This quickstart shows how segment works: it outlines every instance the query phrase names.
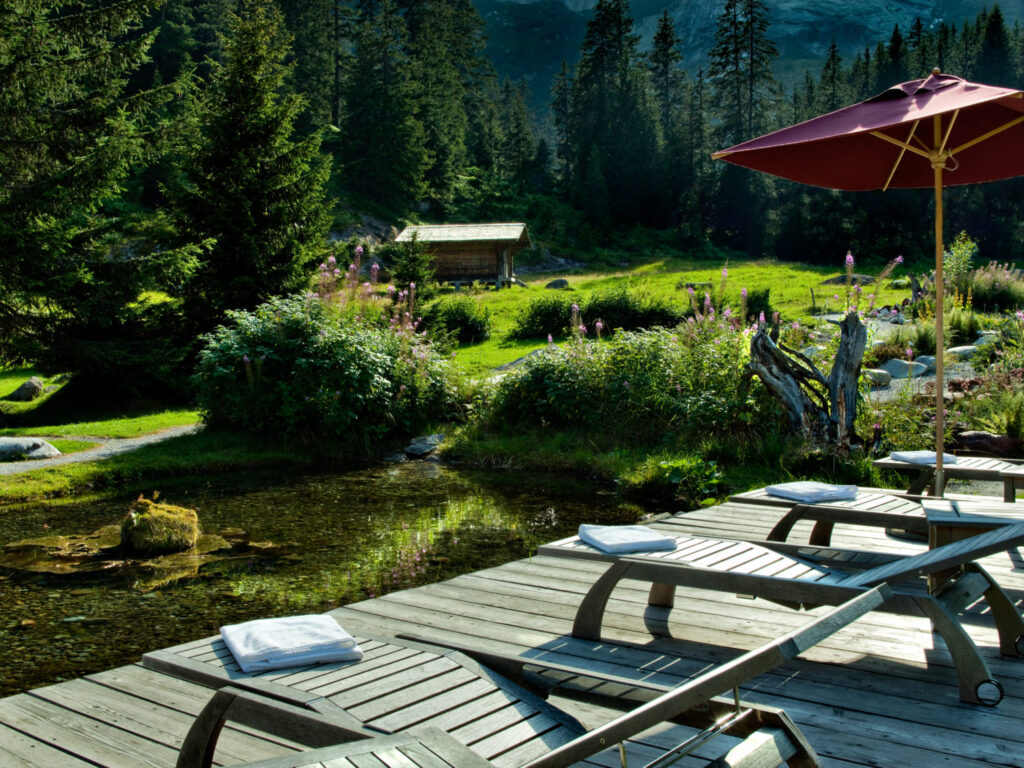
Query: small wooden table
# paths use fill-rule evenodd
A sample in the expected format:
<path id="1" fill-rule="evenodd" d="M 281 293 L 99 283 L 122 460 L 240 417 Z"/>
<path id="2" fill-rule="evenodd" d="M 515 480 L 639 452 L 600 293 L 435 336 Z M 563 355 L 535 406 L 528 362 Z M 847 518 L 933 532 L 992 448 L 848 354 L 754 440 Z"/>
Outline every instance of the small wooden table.
<path id="1" fill-rule="evenodd" d="M 944 491 L 946 482 L 951 478 L 970 480 L 1001 481 L 1004 486 L 1004 502 L 1011 503 L 1016 502 L 1016 488 L 1024 488 L 1024 465 L 1006 460 L 983 457 L 957 457 L 956 463 L 943 463 L 943 488 L 936 489 L 934 485 L 936 470 L 934 463 L 922 464 L 900 461 L 887 457 L 875 460 L 873 464 L 881 469 L 916 475 L 908 489 L 908 494 L 919 494 L 930 488 L 932 495 L 941 495 Z"/>

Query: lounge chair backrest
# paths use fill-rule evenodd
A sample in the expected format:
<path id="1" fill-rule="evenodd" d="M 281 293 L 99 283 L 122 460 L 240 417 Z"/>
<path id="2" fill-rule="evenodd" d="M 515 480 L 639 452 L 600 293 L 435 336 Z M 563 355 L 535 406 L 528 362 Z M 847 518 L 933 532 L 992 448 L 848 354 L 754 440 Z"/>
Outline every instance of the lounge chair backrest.
<path id="1" fill-rule="evenodd" d="M 934 573 L 952 567 L 971 562 L 979 558 L 1007 550 L 1024 542 L 1024 522 L 1002 527 L 911 556 L 858 573 L 839 582 L 839 586 L 868 587 L 885 582 L 892 583 Z"/>
<path id="2" fill-rule="evenodd" d="M 603 725 L 527 764 L 524 768 L 565 768 L 658 724 L 666 721 L 781 665 L 890 599 L 893 593 L 888 584 L 881 584 L 793 631 L 708 672 Z"/>

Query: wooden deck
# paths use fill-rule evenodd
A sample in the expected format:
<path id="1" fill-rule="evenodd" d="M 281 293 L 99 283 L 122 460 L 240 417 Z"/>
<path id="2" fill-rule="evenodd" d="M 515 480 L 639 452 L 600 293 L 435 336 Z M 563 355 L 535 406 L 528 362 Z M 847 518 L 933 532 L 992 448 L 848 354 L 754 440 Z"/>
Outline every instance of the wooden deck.
<path id="1" fill-rule="evenodd" d="M 647 607 L 647 585 L 626 580 L 614 591 L 605 617 L 603 642 L 576 640 L 569 635 L 577 604 L 606 565 L 585 560 L 536 557 L 340 608 L 332 612 L 348 630 L 373 636 L 404 635 L 470 649 L 525 656 L 669 686 L 805 623 L 807 616 L 764 601 L 693 589 L 679 589 L 673 611 Z M 925 619 L 875 612 L 832 636 L 797 660 L 758 678 L 741 690 L 745 700 L 784 708 L 829 766 L 939 766 L 971 768 L 1024 765 L 1024 659 L 1000 657 L 993 622 L 976 607 L 968 611 L 964 623 L 1007 695 L 995 709 L 960 703 L 950 657 Z M 210 696 L 210 688 L 143 667 L 139 663 L 0 700 L 0 766 L 172 766 L 186 729 Z M 654 525 L 676 533 L 763 539 L 785 510 L 732 502 L 709 509 L 675 516 Z M 293 752 L 297 745 L 243 728 L 226 729 L 217 760 L 229 765 Z M 924 545 L 888 537 L 880 530 L 837 525 L 832 540 L 836 546 L 903 552 L 920 551 Z M 1014 550 L 982 561 L 1020 607 L 1024 602 L 1024 555 Z M 618 714 L 611 710 L 552 699 L 591 727 Z M 632 753 L 640 758 L 675 734 L 679 726 L 665 727 L 637 739 Z M 813 523 L 801 520 L 789 540 L 805 543 Z M 701 766 L 717 751 L 704 748 L 702 760 L 688 758 L 677 765 Z M 587 763 L 593 766 L 618 765 L 610 753 Z"/>

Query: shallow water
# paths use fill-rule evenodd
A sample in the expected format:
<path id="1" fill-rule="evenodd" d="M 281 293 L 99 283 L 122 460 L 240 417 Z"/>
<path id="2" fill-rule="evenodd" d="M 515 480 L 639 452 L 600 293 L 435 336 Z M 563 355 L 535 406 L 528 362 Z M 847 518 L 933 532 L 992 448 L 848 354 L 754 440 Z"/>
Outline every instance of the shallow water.
<path id="1" fill-rule="evenodd" d="M 594 491 L 592 486 L 549 476 L 456 470 L 423 461 L 385 468 L 330 474 L 236 476 L 156 486 L 161 500 L 196 508 L 205 532 L 243 532 L 251 542 L 272 542 L 269 555 L 254 553 L 157 574 L 138 568 L 91 575 L 58 576 L 0 568 L 0 696 L 139 660 L 142 653 L 216 633 L 221 625 L 259 617 L 317 612 L 396 590 L 430 583 L 530 555 L 537 545 L 572 533 L 580 522 L 617 523 L 634 522 L 640 510 Z M 84 502 L 31 504 L 0 509 L 0 545 L 38 536 L 85 534 L 120 521 L 136 491 Z"/>

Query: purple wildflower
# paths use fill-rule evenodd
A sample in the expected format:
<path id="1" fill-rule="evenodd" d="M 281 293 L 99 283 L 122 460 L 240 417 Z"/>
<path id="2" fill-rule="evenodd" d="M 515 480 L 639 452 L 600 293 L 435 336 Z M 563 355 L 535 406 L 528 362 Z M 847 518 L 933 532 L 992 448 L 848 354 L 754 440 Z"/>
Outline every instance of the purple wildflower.
<path id="1" fill-rule="evenodd" d="M 357 257 L 361 257 L 364 253 L 364 248 L 360 245 L 355 248 L 355 254 Z"/>
<path id="2" fill-rule="evenodd" d="M 741 295 L 742 299 L 746 300 L 748 296 L 748 292 L 746 287 L 741 288 Z"/>
<path id="3" fill-rule="evenodd" d="M 899 255 L 895 258 L 894 263 L 897 265 L 902 264 L 904 259 L 903 255 Z"/>
<path id="4" fill-rule="evenodd" d="M 248 364 L 250 363 L 250 359 L 248 355 L 243 353 L 242 360 L 244 364 Z"/>
<path id="5" fill-rule="evenodd" d="M 905 350 L 905 354 L 908 360 L 912 360 L 913 356 L 913 349 L 909 347 Z"/>
<path id="6" fill-rule="evenodd" d="M 759 315 L 759 324 L 762 324 L 766 322 L 766 318 L 764 313 L 762 310 Z"/>
<path id="7" fill-rule="evenodd" d="M 336 262 L 336 257 L 332 255 L 328 257 L 327 262 L 329 264 L 333 267 L 333 266 Z"/>
<path id="8" fill-rule="evenodd" d="M 553 344 L 553 339 L 552 334 L 549 333 L 547 339 L 549 345 Z"/>
<path id="9" fill-rule="evenodd" d="M 854 266 L 855 261 L 851 251 L 847 252 L 845 260 L 845 264 L 847 268 L 852 269 Z"/>
<path id="10" fill-rule="evenodd" d="M 727 267 L 723 267 L 722 272 L 722 276 L 723 280 L 727 279 L 728 273 Z"/>

